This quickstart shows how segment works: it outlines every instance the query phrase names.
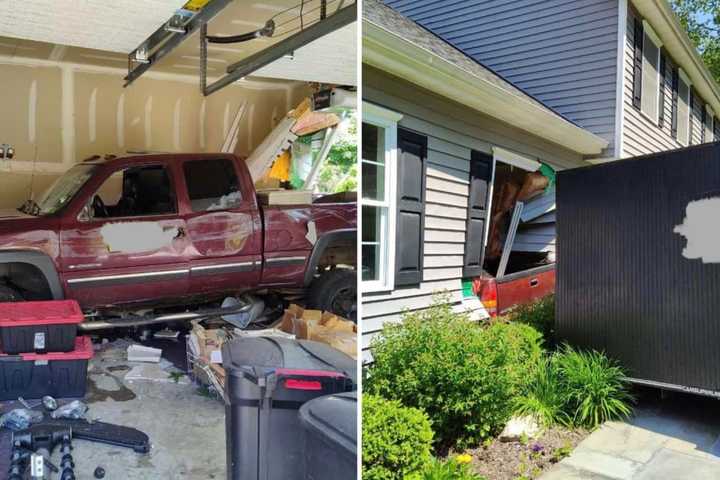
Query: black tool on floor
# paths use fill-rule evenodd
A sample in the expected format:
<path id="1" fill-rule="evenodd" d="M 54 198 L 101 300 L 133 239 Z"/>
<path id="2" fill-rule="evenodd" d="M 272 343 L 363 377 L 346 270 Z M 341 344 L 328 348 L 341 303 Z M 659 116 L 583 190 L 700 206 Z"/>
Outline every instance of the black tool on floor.
<path id="1" fill-rule="evenodd" d="M 59 480 L 75 480 L 74 465 L 72 454 L 72 429 L 68 427 L 55 425 L 45 425 L 41 423 L 34 425 L 27 429 L 13 433 L 12 440 L 11 463 L 8 473 L 8 480 L 25 480 L 30 468 L 30 478 L 34 480 L 44 480 L 49 478 L 49 471 L 46 475 L 46 468 L 52 472 L 59 472 Z M 60 444 L 61 461 L 59 467 L 52 464 L 50 460 L 55 449 Z"/>
<path id="2" fill-rule="evenodd" d="M 97 421 L 93 422 L 89 422 L 83 419 L 78 420 L 72 419 L 54 419 L 48 418 L 40 423 L 46 425 L 69 428 L 72 429 L 74 439 L 107 444 L 120 447 L 129 448 L 138 453 L 148 453 L 150 449 L 150 441 L 148 435 L 134 428 Z"/>

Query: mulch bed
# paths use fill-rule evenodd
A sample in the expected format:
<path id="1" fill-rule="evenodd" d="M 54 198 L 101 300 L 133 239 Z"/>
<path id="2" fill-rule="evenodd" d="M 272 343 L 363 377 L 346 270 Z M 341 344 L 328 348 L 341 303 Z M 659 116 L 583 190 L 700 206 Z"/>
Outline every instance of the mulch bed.
<path id="1" fill-rule="evenodd" d="M 538 477 L 560 460 L 569 454 L 590 432 L 582 430 L 570 430 L 559 428 L 552 428 L 547 430 L 538 439 L 531 439 L 526 442 L 501 442 L 497 439 L 485 445 L 465 452 L 473 456 L 472 465 L 474 471 L 490 480 L 502 480 L 533 479 Z"/>

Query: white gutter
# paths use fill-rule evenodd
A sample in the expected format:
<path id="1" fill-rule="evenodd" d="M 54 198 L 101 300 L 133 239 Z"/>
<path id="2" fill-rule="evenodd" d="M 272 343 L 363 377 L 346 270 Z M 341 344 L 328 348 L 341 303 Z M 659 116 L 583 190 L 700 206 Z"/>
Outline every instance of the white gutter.
<path id="1" fill-rule="evenodd" d="M 509 91 L 496 84 L 467 71 L 422 47 L 415 44 L 365 19 L 363 25 L 363 62 L 431 91 L 540 137 L 584 155 L 597 155 L 608 145 L 608 141 L 572 123 L 525 97 Z"/>
<path id="2" fill-rule="evenodd" d="M 651 24 L 656 33 L 663 41 L 664 47 L 669 53 L 673 61 L 685 71 L 692 82 L 693 86 L 699 93 L 703 100 L 711 105 L 714 111 L 720 111 L 720 88 L 698 53 L 668 2 L 664 0 L 633 0 L 632 3 L 640 15 Z"/>

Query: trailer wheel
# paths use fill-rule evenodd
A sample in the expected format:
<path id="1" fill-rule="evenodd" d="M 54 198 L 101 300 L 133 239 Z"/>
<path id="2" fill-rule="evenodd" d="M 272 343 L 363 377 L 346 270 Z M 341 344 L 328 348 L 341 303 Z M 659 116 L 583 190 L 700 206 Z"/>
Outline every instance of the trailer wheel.
<path id="1" fill-rule="evenodd" d="M 307 297 L 307 304 L 309 308 L 331 312 L 356 322 L 357 300 L 357 279 L 355 270 L 339 269 L 326 272 L 312 282 Z"/>
<path id="2" fill-rule="evenodd" d="M 0 303 L 5 302 L 20 302 L 25 300 L 18 291 L 6 285 L 0 284 Z"/>

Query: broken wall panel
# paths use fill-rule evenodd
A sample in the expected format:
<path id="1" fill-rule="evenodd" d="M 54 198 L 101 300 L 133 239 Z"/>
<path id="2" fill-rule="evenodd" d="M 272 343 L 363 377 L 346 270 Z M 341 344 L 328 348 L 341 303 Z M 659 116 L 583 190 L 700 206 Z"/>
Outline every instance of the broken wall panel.
<path id="1" fill-rule="evenodd" d="M 126 89 L 122 87 L 125 70 L 55 62 L 29 58 L 0 57 L 0 73 L 3 78 L 0 100 L 5 115 L 0 117 L 0 143 L 7 143 L 15 147 L 16 155 L 12 161 L 0 161 L 0 208 L 15 208 L 28 198 L 31 182 L 36 197 L 59 175 L 77 162 L 92 155 L 133 151 L 180 152 L 202 152 L 219 151 L 240 105 L 247 105 L 240 125 L 235 153 L 247 156 L 270 131 L 272 126 L 310 90 L 305 84 L 294 82 L 273 82 L 241 81 L 206 99 L 200 94 L 197 76 L 148 74 Z"/>

